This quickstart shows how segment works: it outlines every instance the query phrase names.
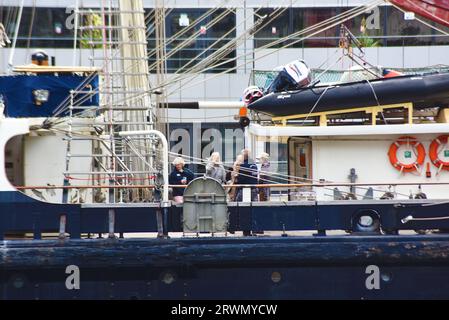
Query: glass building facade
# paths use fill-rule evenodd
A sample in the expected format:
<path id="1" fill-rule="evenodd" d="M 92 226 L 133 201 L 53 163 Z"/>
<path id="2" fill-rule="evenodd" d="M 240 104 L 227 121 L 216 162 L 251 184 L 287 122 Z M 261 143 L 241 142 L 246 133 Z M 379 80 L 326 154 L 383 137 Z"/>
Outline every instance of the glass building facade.
<path id="1" fill-rule="evenodd" d="M 244 21 L 237 21 L 236 9 L 215 9 L 211 15 L 206 14 L 211 8 L 171 8 L 166 18 L 167 56 L 168 54 L 167 67 L 169 73 L 180 72 L 189 72 L 191 67 L 208 57 L 212 56 L 236 37 L 236 27 Z M 449 37 L 422 23 L 416 19 L 407 19 L 402 12 L 391 6 L 380 6 L 374 11 L 363 14 L 345 23 L 356 36 L 368 41 L 368 46 L 392 47 L 449 45 Z M 299 31 L 351 9 L 351 7 L 320 7 L 306 8 L 290 7 L 281 10 L 279 15 L 271 21 L 267 20 L 263 28 L 254 34 L 254 48 L 277 48 L 287 46 L 294 48 L 316 48 L 337 47 L 339 38 L 339 25 L 318 34 L 304 41 L 297 41 L 299 37 L 270 46 L 271 42 Z M 73 48 L 74 31 L 70 26 L 73 21 L 72 9 L 62 8 L 37 7 L 24 7 L 17 46 L 19 48 Z M 236 61 L 224 62 L 239 55 L 238 48 L 232 46 L 213 61 L 214 67 L 205 71 L 211 73 L 229 71 L 235 72 Z M 0 8 L 0 20 L 4 25 L 8 34 L 13 35 L 18 7 L 5 6 Z M 148 30 L 149 62 L 154 63 L 156 58 L 154 52 L 155 44 L 154 19 L 150 19 L 153 9 L 148 8 L 146 13 Z M 260 16 L 273 14 L 274 8 L 253 9 L 255 22 Z M 420 19 L 449 33 L 449 29 L 424 18 Z M 205 17 L 198 23 L 194 24 L 200 17 Z"/>
<path id="2" fill-rule="evenodd" d="M 167 61 L 167 69 L 169 73 L 178 72 L 186 72 L 198 63 L 212 55 L 218 55 L 218 50 L 226 45 L 236 37 L 236 18 L 235 14 L 232 10 L 224 9 L 218 9 L 207 16 L 208 9 L 187 9 L 174 9 L 170 10 L 166 18 L 166 33 L 167 43 L 166 52 L 169 57 Z M 235 57 L 237 51 L 231 50 L 213 62 L 219 66 L 209 69 L 211 73 L 224 71 L 235 67 L 235 60 L 224 64 L 224 61 Z M 154 32 L 149 33 L 149 47 L 150 51 L 155 47 L 154 28 L 150 22 L 149 30 Z M 150 57 L 150 63 L 155 63 L 155 54 Z"/>
<path id="3" fill-rule="evenodd" d="M 391 6 L 382 6 L 373 11 L 365 13 L 345 22 L 345 24 L 355 36 L 362 38 L 367 37 L 371 38 L 376 46 L 418 46 L 441 45 L 449 45 L 449 37 L 415 19 L 407 20 L 403 12 Z M 292 34 L 349 10 L 349 7 L 338 7 L 336 8 L 289 8 L 267 25 L 255 35 L 255 47 L 260 48 L 268 45 L 273 40 Z M 271 47 L 281 47 L 289 45 L 294 48 L 338 47 L 339 27 L 336 26 L 318 34 L 302 42 L 292 43 L 300 38 L 294 38 Z M 444 31 L 449 33 L 449 28 L 437 24 L 425 18 L 418 18 L 429 24 Z M 258 12 L 262 15 L 273 13 L 274 8 L 264 8 Z"/>

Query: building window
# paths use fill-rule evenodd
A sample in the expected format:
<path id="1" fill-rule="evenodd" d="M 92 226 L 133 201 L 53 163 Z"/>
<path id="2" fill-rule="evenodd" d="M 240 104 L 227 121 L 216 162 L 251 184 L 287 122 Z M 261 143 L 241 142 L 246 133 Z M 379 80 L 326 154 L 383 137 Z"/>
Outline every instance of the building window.
<path id="1" fill-rule="evenodd" d="M 280 38 L 286 37 L 293 32 L 292 22 L 291 24 L 290 21 L 292 14 L 292 9 L 290 8 L 283 9 L 283 8 L 278 9 L 268 8 L 263 8 L 258 11 L 258 16 L 263 16 L 267 15 L 267 22 L 264 21 L 263 28 L 256 32 L 254 36 L 255 40 L 255 47 L 258 48 L 269 45 L 272 42 Z M 284 46 L 287 42 L 283 42 L 269 47 L 271 48 L 278 48 Z M 255 18 L 256 22 L 259 18 Z"/>
<path id="2" fill-rule="evenodd" d="M 350 30 L 366 47 L 373 46 L 414 46 L 449 45 L 449 36 L 444 35 L 415 19 L 410 20 L 405 17 L 403 12 L 391 6 L 380 6 L 375 9 L 360 15 L 344 23 Z M 290 8 L 282 13 L 279 17 L 270 22 L 255 34 L 255 47 L 260 48 L 267 45 L 271 42 L 317 24 L 353 8 L 349 7 L 315 7 L 313 8 Z M 304 41 L 295 43 L 301 36 L 277 44 L 270 48 L 279 48 L 290 44 L 289 48 L 338 47 L 339 33 L 339 25 L 320 33 Z M 438 24 L 425 18 L 419 17 L 419 19 L 448 32 L 449 28 Z M 273 13 L 275 9 L 267 8 L 259 10 L 261 15 Z"/>
<path id="3" fill-rule="evenodd" d="M 385 7 L 388 18 L 386 22 L 386 31 L 387 39 L 383 42 L 387 46 L 426 46 L 435 44 L 435 30 L 415 19 L 413 20 L 406 20 L 403 12 L 393 7 Z M 420 20 L 425 20 L 432 25 L 436 24 L 422 17 L 419 17 Z M 446 37 L 446 44 L 449 38 Z"/>
<path id="4" fill-rule="evenodd" d="M 29 7 L 24 7 L 19 32 L 19 36 L 17 40 L 17 48 L 69 48 L 73 47 L 73 30 L 69 30 L 66 26 L 66 21 L 70 14 L 66 12 L 65 8 Z M 12 39 L 14 35 L 18 10 L 18 7 L 4 7 L 0 9 L 0 22 L 4 22 L 7 33 Z"/>
<path id="5" fill-rule="evenodd" d="M 301 9 L 295 11 L 302 11 L 302 15 L 303 28 L 315 25 L 321 22 L 336 16 L 341 11 L 340 8 L 316 8 L 312 9 L 301 10 Z M 336 47 L 338 44 L 339 31 L 339 27 L 332 27 L 304 41 L 304 47 Z M 294 46 L 300 47 L 302 43 L 298 43 Z M 296 12 L 298 16 L 302 16 L 299 12 Z"/>
<path id="6" fill-rule="evenodd" d="M 222 9 L 216 10 L 198 23 L 194 23 L 210 9 L 176 9 L 170 10 L 166 18 L 166 39 L 167 43 L 166 52 L 168 56 L 167 63 L 167 68 L 169 73 L 180 72 L 187 72 L 197 64 L 210 56 L 236 37 L 235 29 L 236 23 L 235 15 L 232 11 L 224 12 L 228 9 Z M 216 73 L 225 71 L 234 68 L 236 64 L 235 60 L 227 63 L 220 64 L 231 58 L 235 58 L 236 53 L 234 48 L 223 56 L 214 61 L 212 65 L 221 64 L 205 72 L 210 73 Z M 149 39 L 150 65 L 156 61 L 156 56 L 154 51 L 155 45 L 155 39 L 154 24 L 152 23 L 147 27 L 151 32 Z"/>

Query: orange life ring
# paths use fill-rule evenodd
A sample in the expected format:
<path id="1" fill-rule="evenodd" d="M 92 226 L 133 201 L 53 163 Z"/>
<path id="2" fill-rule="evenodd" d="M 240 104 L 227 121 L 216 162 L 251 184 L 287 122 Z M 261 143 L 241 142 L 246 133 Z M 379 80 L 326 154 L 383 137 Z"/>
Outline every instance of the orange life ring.
<path id="1" fill-rule="evenodd" d="M 399 171 L 409 173 L 414 172 L 418 170 L 419 166 L 423 165 L 426 156 L 426 152 L 423 144 L 413 137 L 406 136 L 400 138 L 395 142 L 391 145 L 388 153 L 391 164 Z M 415 162 L 410 164 L 403 164 L 398 161 L 397 152 L 400 146 L 406 144 L 410 145 L 416 150 L 417 154 L 417 158 Z"/>
<path id="2" fill-rule="evenodd" d="M 439 158 L 438 154 L 438 150 L 440 146 L 440 145 L 448 143 L 449 135 L 442 135 L 432 141 L 432 142 L 429 149 L 429 156 L 432 162 L 437 168 L 447 170 L 449 171 L 449 162 L 444 161 Z"/>

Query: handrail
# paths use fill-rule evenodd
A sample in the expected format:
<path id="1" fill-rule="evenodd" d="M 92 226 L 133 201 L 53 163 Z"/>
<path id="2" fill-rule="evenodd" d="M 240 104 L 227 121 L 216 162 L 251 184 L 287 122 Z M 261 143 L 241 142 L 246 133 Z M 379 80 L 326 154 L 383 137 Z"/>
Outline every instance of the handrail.
<path id="1" fill-rule="evenodd" d="M 136 136 L 149 135 L 156 135 L 160 140 L 162 144 L 163 152 L 163 168 L 162 172 L 164 181 L 163 194 L 162 198 L 163 202 L 163 206 L 167 206 L 169 202 L 169 192 L 168 187 L 169 183 L 168 150 L 169 152 L 167 139 L 161 131 L 153 130 L 145 130 L 141 131 L 131 131 L 121 132 L 118 134 L 122 137 Z"/>
<path id="2" fill-rule="evenodd" d="M 416 185 L 420 186 L 429 185 L 449 185 L 449 182 L 396 182 L 394 183 L 304 183 L 282 184 L 255 184 L 251 185 L 247 184 L 243 184 L 223 185 L 224 188 L 286 188 L 309 187 L 329 187 L 346 186 L 350 187 L 382 186 L 405 186 Z M 87 186 L 16 186 L 16 190 L 46 190 L 69 189 L 145 189 L 156 189 L 160 186 L 154 185 L 117 185 L 113 186 L 107 185 L 91 185 Z M 187 185 L 168 185 L 169 188 L 187 188 Z"/>

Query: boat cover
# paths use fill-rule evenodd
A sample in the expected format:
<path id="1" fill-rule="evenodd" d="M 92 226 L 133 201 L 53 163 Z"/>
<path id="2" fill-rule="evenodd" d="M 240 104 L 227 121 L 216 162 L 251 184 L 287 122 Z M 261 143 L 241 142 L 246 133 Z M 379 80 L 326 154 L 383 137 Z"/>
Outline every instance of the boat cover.
<path id="1" fill-rule="evenodd" d="M 0 76 L 0 98 L 5 105 L 5 116 L 16 118 L 41 117 L 50 117 L 54 115 L 54 110 L 70 96 L 70 90 L 74 90 L 83 85 L 87 77 L 74 75 L 41 75 L 37 76 L 23 75 L 16 75 L 12 76 Z M 38 105 L 35 103 L 34 90 L 49 90 L 48 102 Z M 98 90 L 98 76 L 93 76 L 90 80 L 85 82 L 91 86 L 82 88 L 83 91 Z M 80 106 L 99 106 L 99 101 L 98 94 L 93 94 Z M 87 96 L 84 94 L 78 94 L 74 101 L 82 99 Z M 66 112 L 61 115 L 66 115 Z"/>

